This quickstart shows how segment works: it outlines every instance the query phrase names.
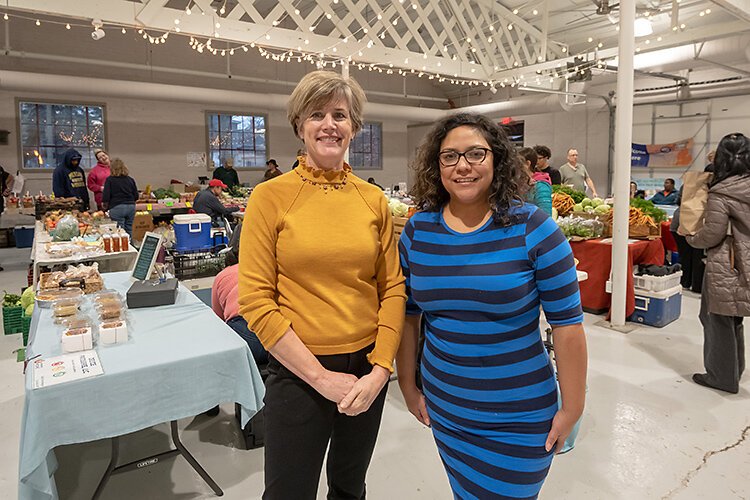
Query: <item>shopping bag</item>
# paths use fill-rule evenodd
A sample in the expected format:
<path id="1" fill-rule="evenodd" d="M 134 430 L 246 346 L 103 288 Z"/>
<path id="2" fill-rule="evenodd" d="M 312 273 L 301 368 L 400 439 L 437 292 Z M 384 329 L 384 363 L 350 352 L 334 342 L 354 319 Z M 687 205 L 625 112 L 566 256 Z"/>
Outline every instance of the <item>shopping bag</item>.
<path id="1" fill-rule="evenodd" d="M 683 186 L 683 191 L 680 208 L 678 234 L 683 236 L 694 235 L 702 228 L 704 220 L 704 213 L 708 197 L 709 185 L 712 178 L 713 174 L 709 172 L 687 172 L 682 176 Z"/>

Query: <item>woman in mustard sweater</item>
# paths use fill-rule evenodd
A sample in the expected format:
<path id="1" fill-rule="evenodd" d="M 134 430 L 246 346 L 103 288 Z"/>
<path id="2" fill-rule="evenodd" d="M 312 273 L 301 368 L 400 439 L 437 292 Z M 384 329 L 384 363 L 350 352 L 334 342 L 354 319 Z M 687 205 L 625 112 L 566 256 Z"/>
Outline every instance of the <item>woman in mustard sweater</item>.
<path id="1" fill-rule="evenodd" d="M 290 97 L 287 114 L 295 134 L 304 141 L 307 154 L 298 158 L 300 164 L 293 170 L 257 186 L 248 201 L 241 238 L 239 298 L 240 313 L 270 353 L 265 402 L 265 499 L 314 499 L 327 448 L 328 499 L 365 498 L 365 477 L 379 428 L 392 363 L 399 344 L 404 315 L 405 292 L 389 208 L 381 190 L 354 176 L 344 158 L 351 139 L 361 128 L 365 93 L 355 81 L 327 71 L 316 71 L 304 76 Z"/>

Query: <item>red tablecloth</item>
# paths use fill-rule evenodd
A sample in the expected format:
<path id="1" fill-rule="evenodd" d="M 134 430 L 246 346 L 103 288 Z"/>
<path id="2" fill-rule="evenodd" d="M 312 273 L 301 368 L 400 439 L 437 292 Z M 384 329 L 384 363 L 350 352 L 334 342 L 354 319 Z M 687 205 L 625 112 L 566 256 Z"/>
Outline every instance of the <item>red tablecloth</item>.
<path id="1" fill-rule="evenodd" d="M 676 242 L 672 234 L 670 229 L 671 225 L 671 221 L 661 222 L 661 234 L 662 242 L 664 249 L 673 252 L 678 252 Z"/>
<path id="2" fill-rule="evenodd" d="M 570 243 L 575 257 L 579 260 L 578 269 L 588 273 L 588 279 L 579 283 L 583 308 L 588 312 L 599 314 L 609 310 L 612 296 L 605 291 L 606 282 L 609 278 L 611 269 L 611 255 L 612 249 L 611 242 L 605 243 L 601 240 L 596 239 Z M 634 286 L 631 270 L 633 265 L 644 264 L 663 265 L 665 253 L 661 239 L 643 240 L 633 242 L 628 245 L 628 271 L 626 311 L 626 316 L 630 316 L 634 312 L 635 306 Z"/>

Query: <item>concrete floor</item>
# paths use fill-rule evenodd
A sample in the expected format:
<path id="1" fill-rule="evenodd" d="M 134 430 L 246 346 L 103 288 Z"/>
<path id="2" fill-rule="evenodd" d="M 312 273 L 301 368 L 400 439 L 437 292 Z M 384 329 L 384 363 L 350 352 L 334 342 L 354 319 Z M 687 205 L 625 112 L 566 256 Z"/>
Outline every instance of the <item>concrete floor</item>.
<path id="1" fill-rule="evenodd" d="M 691 373 L 702 370 L 702 331 L 697 318 L 699 299 L 688 292 L 683 298 L 683 318 L 662 329 L 642 328 L 625 335 L 594 325 L 601 317 L 585 316 L 590 358 L 588 403 L 575 450 L 556 458 L 540 498 L 574 499 L 750 499 L 750 376 L 745 375 L 739 395 L 729 395 L 700 387 L 690 381 Z M 419 425 L 406 409 L 396 384 L 391 384 L 380 434 L 368 478 L 369 498 L 448 500 L 452 497 L 429 430 Z M 183 442 L 220 485 L 228 499 L 259 498 L 262 491 L 263 450 L 243 451 L 231 404 L 225 404 L 219 417 L 193 417 L 180 421 Z M 0 489 L 0 498 L 17 498 L 18 444 L 24 391 L 21 370 L 12 351 L 21 345 L 20 335 L 0 336 Z M 104 493 L 103 499 L 186 499 L 211 498 L 214 494 L 181 457 L 113 477 Z M 61 499 L 89 499 L 109 460 L 109 441 L 100 441 L 57 448 L 60 465 L 56 477 Z M 138 432 L 123 440 L 122 460 L 134 459 L 167 446 L 168 427 L 164 425 Z M 17 291 L 25 282 L 29 250 L 0 250 L 0 263 L 6 270 L 0 274 L 0 290 Z M 320 488 L 319 498 L 325 498 L 325 488 Z"/>

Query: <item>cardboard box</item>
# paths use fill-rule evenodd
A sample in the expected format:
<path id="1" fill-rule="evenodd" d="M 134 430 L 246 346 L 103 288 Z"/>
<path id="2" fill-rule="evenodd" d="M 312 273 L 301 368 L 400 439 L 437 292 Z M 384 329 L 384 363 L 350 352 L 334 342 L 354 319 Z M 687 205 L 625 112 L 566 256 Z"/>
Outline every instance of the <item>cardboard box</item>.
<path id="1" fill-rule="evenodd" d="M 178 194 L 185 193 L 186 185 L 181 183 L 171 183 L 169 187 L 171 190 Z"/>
<path id="2" fill-rule="evenodd" d="M 132 239 L 135 241 L 141 241 L 143 238 L 146 232 L 152 231 L 154 228 L 153 218 L 151 214 L 142 214 L 136 213 L 133 224 L 132 233 Z"/>
<path id="3" fill-rule="evenodd" d="M 200 191 L 201 191 L 202 187 L 201 185 L 186 185 L 185 188 L 184 192 L 187 193 L 196 193 Z"/>

